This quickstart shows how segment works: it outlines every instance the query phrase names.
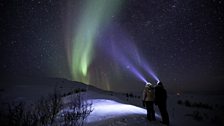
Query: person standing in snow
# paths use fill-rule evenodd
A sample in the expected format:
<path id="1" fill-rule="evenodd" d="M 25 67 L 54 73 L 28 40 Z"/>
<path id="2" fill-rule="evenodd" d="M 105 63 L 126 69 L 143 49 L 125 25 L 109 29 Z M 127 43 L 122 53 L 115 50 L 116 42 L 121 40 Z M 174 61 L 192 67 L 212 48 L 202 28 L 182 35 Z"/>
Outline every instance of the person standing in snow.
<path id="1" fill-rule="evenodd" d="M 167 92 L 162 83 L 163 82 L 158 82 L 156 87 L 155 88 L 155 105 L 159 105 L 158 106 L 162 119 L 162 123 L 168 125 L 169 125 L 169 117 L 168 115 L 166 102 L 167 98 Z"/>
<path id="2" fill-rule="evenodd" d="M 154 103 L 154 90 L 152 84 L 148 83 L 147 83 L 143 91 L 143 106 L 146 107 L 147 111 L 147 119 L 150 121 L 154 121 L 155 119 Z"/>

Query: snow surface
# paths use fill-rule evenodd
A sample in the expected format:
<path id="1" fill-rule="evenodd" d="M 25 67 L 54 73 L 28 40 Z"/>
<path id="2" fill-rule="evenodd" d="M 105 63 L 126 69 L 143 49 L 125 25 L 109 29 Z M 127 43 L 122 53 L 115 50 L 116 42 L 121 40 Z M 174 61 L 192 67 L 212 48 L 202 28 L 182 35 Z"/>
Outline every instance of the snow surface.
<path id="1" fill-rule="evenodd" d="M 127 104 L 123 104 L 112 100 L 100 99 L 91 99 L 93 100 L 89 100 L 93 103 L 93 106 L 94 110 L 93 111 L 87 119 L 87 123 L 98 123 L 106 120 L 110 120 L 111 121 L 113 119 L 125 117 L 130 117 L 138 119 L 136 118 L 139 117 L 145 117 L 146 113 L 146 110 L 142 108 Z M 125 125 L 127 125 L 127 122 L 123 121 L 123 122 L 118 121 L 121 123 Z M 157 118 L 160 118 L 158 117 L 160 116 L 156 115 Z"/>
<path id="2" fill-rule="evenodd" d="M 10 101 L 15 100 L 35 101 L 42 96 L 45 96 L 52 92 L 55 88 L 59 89 L 62 93 L 66 93 L 78 88 L 81 89 L 86 88 L 87 92 L 82 93 L 83 97 L 88 101 L 93 103 L 93 112 L 87 117 L 85 125 L 88 126 L 147 126 L 165 126 L 159 122 L 161 120 L 159 111 L 157 107 L 155 106 L 156 115 L 157 121 L 149 122 L 146 118 L 146 111 L 141 105 L 141 98 L 132 97 L 127 98 L 125 93 L 118 93 L 105 91 L 89 86 L 80 83 L 57 78 L 44 79 L 30 79 L 27 81 L 20 81 L 0 82 L 6 85 L 9 83 L 15 83 L 15 86 L 11 86 L 1 87 L 0 97 L 1 101 L 6 102 Z M 187 94 L 179 96 L 173 95 L 169 95 L 168 98 L 168 103 L 167 103 L 171 126 L 217 126 L 224 125 L 223 104 L 224 95 L 204 95 Z M 183 103 L 183 105 L 176 104 L 178 100 L 188 100 L 192 102 L 200 102 L 208 104 L 214 108 L 211 110 L 207 109 L 199 108 L 186 107 Z M 203 121 L 195 121 L 191 115 L 194 111 L 198 111 L 203 117 Z M 72 95 L 70 95 L 63 98 L 64 102 L 69 102 L 69 100 Z M 140 96 L 140 94 L 135 94 L 136 96 Z M 219 121 L 214 121 L 214 119 L 217 120 Z"/>

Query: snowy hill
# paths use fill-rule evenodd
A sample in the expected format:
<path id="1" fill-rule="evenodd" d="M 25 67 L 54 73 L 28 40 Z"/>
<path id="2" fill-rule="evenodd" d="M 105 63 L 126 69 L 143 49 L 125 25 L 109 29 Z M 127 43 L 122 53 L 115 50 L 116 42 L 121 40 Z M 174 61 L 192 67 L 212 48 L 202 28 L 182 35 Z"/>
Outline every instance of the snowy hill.
<path id="1" fill-rule="evenodd" d="M 157 126 L 163 126 L 160 122 L 160 115 L 157 107 L 155 106 L 156 111 L 156 115 L 157 121 L 149 122 L 146 118 L 146 111 L 141 105 L 141 94 L 120 93 L 108 91 L 106 91 L 90 86 L 81 83 L 58 78 L 38 78 L 33 79 L 27 79 L 4 81 L 1 82 L 1 90 L 0 95 L 1 101 L 5 102 L 14 101 L 24 101 L 31 102 L 36 100 L 42 96 L 46 96 L 50 93 L 55 89 L 60 90 L 61 94 L 66 94 L 63 99 L 64 102 L 69 102 L 70 98 L 73 94 L 69 93 L 78 89 L 82 91 L 81 95 L 82 95 L 85 100 L 92 103 L 93 110 L 91 114 L 86 119 L 85 125 L 90 126 L 137 126 L 135 125 L 144 126 L 148 125 Z M 168 110 L 170 117 L 171 126 L 190 126 L 200 126 L 223 125 L 223 108 L 224 104 L 219 100 L 224 98 L 222 95 L 217 96 L 215 95 L 210 96 L 187 94 L 182 95 L 168 95 Z M 7 86 L 8 84 L 12 85 L 12 82 L 14 86 Z"/>

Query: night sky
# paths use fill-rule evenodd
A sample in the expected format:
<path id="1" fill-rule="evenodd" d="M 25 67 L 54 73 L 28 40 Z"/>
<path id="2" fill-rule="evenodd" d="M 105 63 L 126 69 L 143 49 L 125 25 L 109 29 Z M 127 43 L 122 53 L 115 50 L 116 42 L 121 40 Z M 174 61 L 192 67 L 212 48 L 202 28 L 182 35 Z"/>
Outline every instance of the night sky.
<path id="1" fill-rule="evenodd" d="M 0 64 L 1 78 L 9 78 L 11 79 L 22 76 L 35 77 L 58 77 L 90 84 L 107 90 L 122 91 L 130 91 L 141 90 L 145 83 L 144 79 L 152 83 L 156 83 L 156 77 L 163 82 L 168 91 L 191 91 L 214 90 L 224 90 L 224 57 L 223 53 L 224 45 L 223 31 L 224 27 L 224 1 L 220 0 L 118 0 L 6 0 L 0 2 L 0 10 L 1 14 L 0 23 L 0 56 L 1 54 Z M 147 66 L 150 70 L 146 69 Z"/>

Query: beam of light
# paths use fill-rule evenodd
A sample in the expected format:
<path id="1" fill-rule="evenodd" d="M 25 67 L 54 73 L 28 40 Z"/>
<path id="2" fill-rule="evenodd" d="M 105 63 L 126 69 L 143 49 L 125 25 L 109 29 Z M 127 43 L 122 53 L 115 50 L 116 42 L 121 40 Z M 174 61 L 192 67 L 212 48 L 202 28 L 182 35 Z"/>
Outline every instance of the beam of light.
<path id="1" fill-rule="evenodd" d="M 93 103 L 93 111 L 87 118 L 87 123 L 92 123 L 96 122 L 105 121 L 105 120 L 114 118 L 119 117 L 126 117 L 130 115 L 143 115 L 145 117 L 147 112 L 146 111 L 145 109 L 132 105 L 127 104 L 123 104 L 112 100 L 100 99 L 93 99 L 88 101 L 91 103 Z M 157 113 L 156 116 L 157 118 L 161 118 L 160 117 Z"/>
<path id="2" fill-rule="evenodd" d="M 143 70 L 147 72 L 147 74 L 148 74 L 154 79 L 158 82 L 159 80 L 158 76 L 156 76 L 155 72 L 152 70 L 150 66 L 147 62 L 144 57 L 141 57 L 139 51 L 138 51 L 136 46 L 131 43 L 130 44 L 129 46 L 130 50 L 129 50 L 130 52 L 128 53 L 133 54 L 131 56 L 132 61 L 137 61 L 139 66 L 143 68 Z"/>
<path id="3" fill-rule="evenodd" d="M 144 59 L 142 62 L 142 66 L 148 74 L 152 76 L 154 80 L 155 79 L 158 83 L 160 80 L 159 79 L 154 72 L 149 66 Z"/>
<path id="4" fill-rule="evenodd" d="M 147 66 L 144 67 L 148 73 L 149 74 L 158 82 L 161 81 L 159 79 L 151 69 Z"/>
<path id="5" fill-rule="evenodd" d="M 118 60 L 120 64 L 124 67 L 128 66 L 127 69 L 129 69 L 131 73 L 137 77 L 137 78 L 146 83 L 147 83 L 147 81 L 144 77 L 139 71 L 127 57 L 127 55 L 126 57 L 117 46 L 118 45 L 114 45 L 112 46 L 113 48 L 113 57 L 117 60 Z"/>
<path id="6" fill-rule="evenodd" d="M 127 68 L 130 73 L 146 84 L 148 82 L 144 76 L 144 75 L 141 68 L 143 67 L 142 65 L 141 58 L 140 54 L 137 48 L 137 47 L 127 34 L 119 27 L 116 27 L 118 26 L 112 24 L 103 34 L 104 39 L 100 38 L 101 43 L 98 45 L 100 45 L 100 49 L 104 49 L 104 52 L 107 52 L 117 64 L 123 68 Z"/>
<path id="7" fill-rule="evenodd" d="M 152 70 L 150 66 L 147 62 L 144 57 L 141 56 L 136 46 L 130 42 L 129 41 L 129 46 L 130 50 L 128 50 L 131 55 L 131 56 L 132 61 L 137 61 L 139 66 L 143 68 L 143 70 L 147 72 L 147 74 L 148 74 L 154 79 L 155 79 L 158 83 L 159 79 L 156 75 L 154 71 Z"/>
<path id="8" fill-rule="evenodd" d="M 108 48 L 104 47 L 102 47 L 108 49 L 104 51 L 110 52 L 110 53 L 117 63 L 118 62 L 123 67 L 129 66 L 127 67 L 131 73 L 146 84 L 148 82 L 144 76 L 143 72 L 142 72 L 143 70 L 150 73 L 149 75 L 156 79 L 156 80 L 160 80 L 158 78 L 150 68 L 144 59 L 140 54 L 137 47 L 127 34 L 124 33 L 122 29 L 115 27 L 109 29 L 110 32 L 106 34 L 110 34 L 106 38 L 110 40 L 107 40 L 107 42 L 112 44 L 108 46 L 112 49 L 110 51 Z"/>
<path id="9" fill-rule="evenodd" d="M 148 81 L 144 78 L 142 74 L 140 74 L 138 70 L 136 68 L 132 67 L 130 67 L 131 70 L 138 78 L 146 83 L 148 83 Z"/>
<path id="10" fill-rule="evenodd" d="M 68 48 L 69 48 L 71 54 L 68 55 L 68 57 L 71 57 L 70 62 L 70 66 L 72 77 L 73 80 L 80 81 L 88 84 L 89 82 L 88 68 L 92 61 L 94 54 L 94 47 L 96 43 L 96 36 L 98 35 L 98 31 L 104 24 L 108 23 L 109 19 L 110 19 L 111 15 L 113 15 L 118 8 L 122 1 L 118 0 L 109 1 L 107 0 L 85 0 L 86 4 L 81 12 L 79 20 L 77 27 L 74 31 L 71 41 Z"/>

